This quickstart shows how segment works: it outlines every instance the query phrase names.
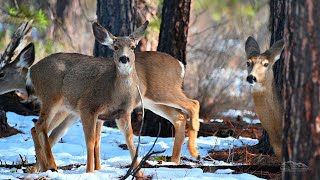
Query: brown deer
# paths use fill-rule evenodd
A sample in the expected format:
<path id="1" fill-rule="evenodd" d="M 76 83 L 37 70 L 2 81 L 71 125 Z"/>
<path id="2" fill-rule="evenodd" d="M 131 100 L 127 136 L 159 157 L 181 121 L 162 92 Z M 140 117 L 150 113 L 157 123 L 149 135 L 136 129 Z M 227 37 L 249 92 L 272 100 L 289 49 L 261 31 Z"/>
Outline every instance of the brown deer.
<path id="1" fill-rule="evenodd" d="M 96 139 L 95 134 L 97 119 L 116 118 L 117 125 L 124 135 L 132 158 L 133 159 L 135 152 L 130 117 L 133 110 L 139 103 L 139 95 L 138 91 L 139 81 L 135 67 L 135 55 L 133 51 L 137 43 L 142 38 L 147 27 L 147 22 L 128 37 L 116 37 L 107 32 L 101 42 L 110 47 L 114 50 L 113 56 L 114 63 L 107 63 L 99 58 L 95 58 L 78 54 L 54 54 L 44 59 L 35 65 L 30 70 L 30 76 L 35 92 L 41 103 L 41 109 L 39 119 L 35 126 L 35 133 L 34 138 L 35 144 L 40 145 L 44 160 L 44 164 L 47 169 L 56 169 L 56 168 L 48 136 L 48 129 L 55 115 L 60 112 L 63 116 L 71 114 L 76 114 L 80 116 L 83 127 L 87 149 L 87 172 L 94 172 L 94 155 Z M 139 177 L 143 177 L 142 170 L 136 174 Z M 137 166 L 138 162 L 132 162 Z"/>
<path id="2" fill-rule="evenodd" d="M 245 48 L 247 59 L 247 68 L 248 72 L 247 81 L 252 87 L 251 95 L 252 94 L 255 106 L 255 110 L 260 120 L 263 127 L 265 128 L 269 135 L 271 144 L 277 157 L 282 157 L 282 117 L 284 112 L 282 102 L 276 91 L 276 87 L 274 79 L 273 69 L 273 65 L 278 59 L 282 51 L 284 44 L 284 40 L 277 41 L 271 48 L 267 50 L 263 53 L 260 53 L 260 48 L 258 44 L 254 38 L 250 37 L 246 40 Z"/>
<path id="3" fill-rule="evenodd" d="M 184 135 L 186 119 L 185 115 L 180 110 L 187 112 L 191 119 L 189 135 L 189 141 L 188 145 L 190 153 L 193 157 L 197 157 L 198 153 L 195 142 L 199 125 L 198 119 L 199 105 L 197 101 L 186 98 L 181 88 L 184 70 L 180 63 L 177 60 L 166 54 L 157 52 L 144 52 L 136 54 L 136 67 L 138 75 L 145 106 L 147 108 L 171 121 L 174 125 L 176 129 L 176 137 L 172 157 L 172 162 L 180 163 L 181 147 L 184 140 Z M 31 69 L 31 79 L 38 96 L 37 86 L 43 89 L 42 96 L 48 98 L 47 94 L 51 94 L 52 83 L 57 83 L 58 79 L 66 76 L 67 72 L 61 76 L 55 76 L 52 78 L 49 72 L 55 73 L 52 71 L 61 72 L 66 71 L 67 62 L 72 60 L 67 59 L 75 59 L 71 62 L 82 63 L 97 69 L 96 73 L 102 73 L 102 70 L 109 67 L 115 67 L 114 62 L 108 59 L 95 58 L 77 54 L 66 54 L 60 53 L 48 57 L 41 61 Z M 46 133 L 52 130 L 49 140 L 49 142 L 52 147 L 77 119 L 77 115 L 70 113 L 70 109 L 71 104 L 63 105 L 56 114 L 50 116 L 54 116 L 50 123 L 39 124 L 46 128 L 45 133 L 37 131 L 33 127 L 32 132 L 35 144 L 38 161 L 33 171 L 44 171 L 55 167 L 53 159 L 49 163 L 47 160 L 53 158 L 50 147 L 47 140 Z M 133 43 L 121 44 L 122 40 L 128 39 L 128 37 L 124 38 L 116 38 L 96 23 L 93 26 L 97 39 L 104 43 L 106 35 L 118 42 L 110 45 L 111 48 L 120 50 L 124 48 L 130 48 L 130 45 L 136 45 Z M 97 129 L 95 134 L 94 155 L 95 169 L 100 169 L 99 147 L 100 143 L 100 134 L 101 122 L 98 120 Z M 91 155 L 88 159 L 87 171 L 93 172 L 92 164 L 93 160 Z M 44 73 L 45 75 L 38 77 L 33 77 L 32 71 L 38 74 Z M 90 73 L 90 78 L 94 77 L 93 80 L 100 76 Z M 45 143 L 39 144 L 41 138 L 45 139 Z M 131 126 L 127 126 L 130 127 L 129 135 L 132 137 Z M 47 148 L 45 153 L 42 148 L 43 145 Z M 50 87 L 44 86 L 43 82 L 46 82 Z M 26 74 L 19 74 L 24 78 L 26 78 Z M 28 81 L 30 86 L 32 82 Z M 60 90 L 62 85 L 60 83 Z M 38 135 L 43 136 L 39 138 Z M 47 151 L 49 147 L 50 152 Z"/>

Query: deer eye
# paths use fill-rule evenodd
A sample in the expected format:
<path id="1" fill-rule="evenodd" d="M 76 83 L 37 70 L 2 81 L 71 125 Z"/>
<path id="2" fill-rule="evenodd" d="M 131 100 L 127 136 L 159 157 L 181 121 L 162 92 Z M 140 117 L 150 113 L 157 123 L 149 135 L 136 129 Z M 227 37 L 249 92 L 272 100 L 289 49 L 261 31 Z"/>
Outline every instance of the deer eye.
<path id="1" fill-rule="evenodd" d="M 135 49 L 135 46 L 132 46 L 130 47 L 132 51 L 133 50 Z"/>
<path id="2" fill-rule="evenodd" d="M 247 68 L 248 67 L 252 64 L 248 61 L 246 64 L 247 64 Z"/>
<path id="3" fill-rule="evenodd" d="M 4 78 L 5 76 L 5 72 L 0 72 L 0 78 Z"/>
<path id="4" fill-rule="evenodd" d="M 118 46 L 114 45 L 113 48 L 114 46 L 114 50 L 118 50 L 120 48 Z"/>
<path id="5" fill-rule="evenodd" d="M 265 67 L 268 67 L 269 63 L 266 63 L 262 65 Z"/>

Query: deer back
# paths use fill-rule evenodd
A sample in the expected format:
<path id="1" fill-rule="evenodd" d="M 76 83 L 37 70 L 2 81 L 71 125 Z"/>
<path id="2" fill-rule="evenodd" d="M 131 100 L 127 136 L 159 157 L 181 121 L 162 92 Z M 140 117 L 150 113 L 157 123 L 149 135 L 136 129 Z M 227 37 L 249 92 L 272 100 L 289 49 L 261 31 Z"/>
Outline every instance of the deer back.
<path id="1" fill-rule="evenodd" d="M 158 101 L 163 100 L 158 98 L 157 94 L 167 95 L 169 99 L 173 97 L 176 91 L 181 90 L 184 76 L 184 69 L 183 64 L 176 59 L 169 55 L 164 53 L 159 52 L 155 52 L 149 51 L 151 52 L 144 52 L 136 53 L 136 67 L 140 83 L 142 87 L 143 94 L 147 98 L 153 99 L 154 101 Z M 148 87 L 148 91 L 144 90 Z"/>

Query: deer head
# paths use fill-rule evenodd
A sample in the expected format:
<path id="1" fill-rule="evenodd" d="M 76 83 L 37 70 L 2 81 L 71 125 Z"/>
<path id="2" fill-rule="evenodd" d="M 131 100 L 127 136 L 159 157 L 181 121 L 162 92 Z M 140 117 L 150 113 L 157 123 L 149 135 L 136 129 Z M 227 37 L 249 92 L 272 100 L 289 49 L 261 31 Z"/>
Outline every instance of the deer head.
<path id="1" fill-rule="evenodd" d="M 29 67 L 33 64 L 35 56 L 34 53 L 34 46 L 31 42 L 31 36 L 32 22 L 26 22 L 21 25 L 16 31 L 13 36 L 11 41 L 8 45 L 5 51 L 0 59 L 0 95 L 8 92 L 17 90 L 23 93 L 27 94 L 26 89 L 26 75 Z"/>
<path id="2" fill-rule="evenodd" d="M 34 61 L 35 56 L 33 43 L 31 43 L 26 47 L 24 48 L 17 58 L 12 61 L 12 62 L 1 67 L 0 68 L 0 94 L 2 94 L 16 90 L 22 93 L 23 93 L 27 94 L 26 89 L 26 77 L 28 70 L 30 66 Z"/>
<path id="3" fill-rule="evenodd" d="M 265 87 L 265 85 L 273 81 L 273 71 L 272 67 L 274 63 L 278 60 L 281 53 L 284 45 L 284 41 L 282 40 L 277 41 L 276 43 L 272 45 L 272 47 L 261 54 L 260 52 L 260 48 L 257 42 L 253 37 L 249 37 L 246 42 L 245 47 L 246 54 L 247 58 L 247 68 L 248 72 L 247 81 L 249 83 L 256 88 L 262 91 L 261 87 Z"/>
<path id="4" fill-rule="evenodd" d="M 143 37 L 149 23 L 147 20 L 143 25 L 136 29 L 133 33 L 128 36 L 122 37 L 117 37 L 113 35 L 99 24 L 95 22 L 93 24 L 93 32 L 96 39 L 98 41 L 102 44 L 107 46 L 113 50 L 113 58 L 120 74 L 125 75 L 127 75 L 131 73 L 133 68 L 134 68 L 135 57 L 134 50 L 136 46 Z"/>

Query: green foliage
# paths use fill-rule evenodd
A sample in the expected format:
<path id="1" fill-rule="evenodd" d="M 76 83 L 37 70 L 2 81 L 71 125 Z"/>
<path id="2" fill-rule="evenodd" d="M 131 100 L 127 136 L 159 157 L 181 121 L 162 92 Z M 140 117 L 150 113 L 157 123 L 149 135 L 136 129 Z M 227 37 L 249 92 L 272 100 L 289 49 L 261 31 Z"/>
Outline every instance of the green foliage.
<path id="1" fill-rule="evenodd" d="M 4 42 L 5 31 L 0 31 L 0 49 L 3 49 L 5 45 Z"/>
<path id="2" fill-rule="evenodd" d="M 28 20 L 33 20 L 33 26 L 40 30 L 45 30 L 48 25 L 49 25 L 49 21 L 47 16 L 42 9 L 36 10 L 32 10 L 32 8 L 28 6 L 20 5 L 19 7 L 13 6 L 9 6 L 7 3 L 6 7 L 8 16 L 7 15 L 7 20 L 9 23 L 16 24 L 20 24 L 25 21 Z"/>
<path id="3" fill-rule="evenodd" d="M 151 40 L 158 36 L 160 32 L 161 17 L 161 13 L 163 4 L 163 0 L 146 0 L 144 3 L 146 10 L 147 8 L 149 12 L 156 10 L 156 13 L 152 14 L 152 18 L 150 20 L 149 25 L 146 32 L 146 38 L 149 40 Z"/>
<path id="4" fill-rule="evenodd" d="M 250 19 L 255 16 L 257 11 L 268 1 L 264 0 L 255 1 L 237 0 L 222 0 L 224 1 L 216 0 L 198 0 L 200 1 L 195 1 L 194 6 L 196 13 L 200 13 L 203 11 L 208 10 L 210 11 L 212 20 L 216 22 L 220 22 L 221 21 L 223 17 L 225 17 L 229 19 L 236 19 L 236 20 L 243 17 Z"/>
<path id="5" fill-rule="evenodd" d="M 45 13 L 40 9 L 41 10 L 36 11 L 34 15 L 34 20 L 36 24 L 35 25 L 38 29 L 42 30 L 40 29 L 44 29 L 48 26 L 49 22 L 48 24 L 48 19 Z M 37 25 L 38 23 L 38 27 Z"/>
<path id="6" fill-rule="evenodd" d="M 163 159 L 163 157 L 161 156 L 155 156 L 154 155 L 153 160 L 158 161 L 162 161 Z"/>
<path id="7" fill-rule="evenodd" d="M 156 18 L 152 18 L 150 21 L 146 34 L 147 39 L 151 39 L 152 37 L 149 36 L 154 36 L 154 34 L 159 34 L 160 32 L 160 28 L 161 20 L 160 18 L 154 19 Z"/>

